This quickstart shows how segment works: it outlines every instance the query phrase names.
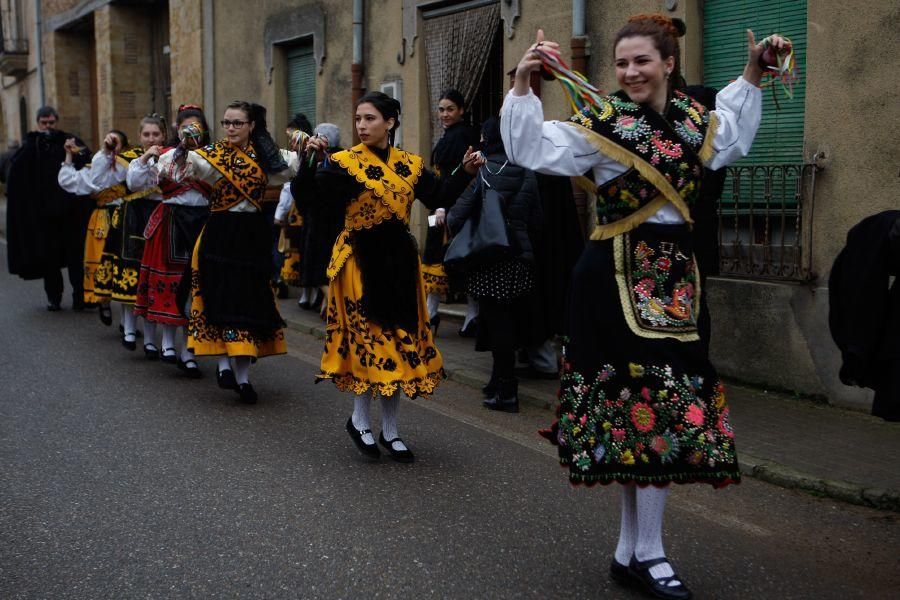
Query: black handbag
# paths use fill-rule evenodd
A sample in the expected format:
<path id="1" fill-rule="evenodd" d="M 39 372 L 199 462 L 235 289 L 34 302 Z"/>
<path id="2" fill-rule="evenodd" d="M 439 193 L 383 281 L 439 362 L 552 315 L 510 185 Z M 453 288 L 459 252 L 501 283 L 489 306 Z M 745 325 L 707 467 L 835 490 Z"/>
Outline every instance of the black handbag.
<path id="1" fill-rule="evenodd" d="M 504 213 L 505 201 L 501 193 L 495 189 L 486 185 L 479 179 L 481 190 L 481 201 L 454 237 L 447 248 L 443 262 L 447 267 L 466 268 L 493 261 L 511 254 L 510 236 L 508 232 L 506 218 Z"/>

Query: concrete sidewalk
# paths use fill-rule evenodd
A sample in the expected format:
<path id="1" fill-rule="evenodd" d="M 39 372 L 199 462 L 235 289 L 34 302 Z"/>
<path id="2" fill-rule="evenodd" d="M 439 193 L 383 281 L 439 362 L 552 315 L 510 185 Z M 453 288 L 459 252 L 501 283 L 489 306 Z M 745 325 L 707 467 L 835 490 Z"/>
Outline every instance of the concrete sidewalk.
<path id="1" fill-rule="evenodd" d="M 900 512 L 900 423 L 889 423 L 865 414 L 817 404 L 801 399 L 726 382 L 742 473 L 785 487 L 793 488 L 851 503 Z M 450 380 L 473 387 L 473 396 L 480 401 L 480 388 L 490 376 L 490 354 L 474 352 L 474 340 L 458 337 L 457 331 L 461 323 L 453 306 L 442 307 L 443 321 L 436 337 Z M 520 401 L 546 409 L 548 425 L 552 420 L 558 382 L 521 380 L 519 389 Z M 324 323 L 316 313 L 299 309 L 294 298 L 279 301 L 282 315 L 292 329 L 319 337 L 324 337 Z"/>

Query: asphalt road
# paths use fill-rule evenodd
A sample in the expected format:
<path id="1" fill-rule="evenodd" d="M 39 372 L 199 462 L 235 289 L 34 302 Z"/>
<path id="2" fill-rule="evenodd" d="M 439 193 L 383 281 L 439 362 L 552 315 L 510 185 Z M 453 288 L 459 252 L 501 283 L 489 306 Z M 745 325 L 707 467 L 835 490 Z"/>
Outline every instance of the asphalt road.
<path id="1" fill-rule="evenodd" d="M 312 385 L 320 342 L 302 334 L 289 334 L 290 354 L 261 361 L 250 373 L 262 401 L 252 408 L 237 404 L 236 395 L 215 387 L 213 362 L 203 360 L 204 380 L 186 380 L 172 367 L 149 361 L 120 347 L 115 329 L 102 326 L 94 313 L 45 312 L 41 282 L 23 282 L 2 273 L 0 285 L 0 598 L 640 598 L 644 596 L 611 583 L 605 573 L 617 538 L 618 490 L 570 488 L 552 450 L 534 432 L 551 414 L 532 408 L 517 416 L 483 412 L 475 390 L 447 381 L 433 400 L 401 403 L 401 433 L 417 454 L 415 465 L 363 462 L 343 429 L 352 402 L 329 384 Z M 895 598 L 900 584 L 900 517 L 785 490 L 752 479 L 722 491 L 696 486 L 677 487 L 672 493 L 666 523 L 666 549 L 697 598 Z"/>

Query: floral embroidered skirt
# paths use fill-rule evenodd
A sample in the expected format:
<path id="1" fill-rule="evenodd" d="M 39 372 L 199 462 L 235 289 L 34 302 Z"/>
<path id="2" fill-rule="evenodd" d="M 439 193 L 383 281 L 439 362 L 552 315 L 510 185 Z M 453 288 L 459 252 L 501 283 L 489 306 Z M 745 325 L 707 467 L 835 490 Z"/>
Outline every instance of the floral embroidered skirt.
<path id="1" fill-rule="evenodd" d="M 224 211 L 211 213 L 205 227 L 197 240 L 191 261 L 191 300 L 188 324 L 188 346 L 198 356 L 209 355 L 248 356 L 254 358 L 286 353 L 287 349 L 283 331 L 284 324 L 277 309 L 273 290 L 270 284 L 272 261 L 271 228 L 262 213 Z"/>
<path id="2" fill-rule="evenodd" d="M 434 343 L 427 319 L 426 297 L 420 274 L 417 297 L 418 315 L 417 331 L 383 328 L 377 323 L 368 321 L 362 309 L 363 286 L 361 273 L 354 256 L 350 254 L 330 283 L 329 287 L 325 344 L 318 381 L 331 378 L 339 390 L 359 394 L 370 392 L 388 396 L 394 394 L 398 389 L 411 398 L 430 395 L 444 376 L 442 358 Z"/>
<path id="3" fill-rule="evenodd" d="M 100 264 L 94 276 L 94 294 L 102 299 L 110 299 L 125 304 L 134 304 L 145 242 L 143 234 L 151 214 L 159 202 L 148 198 L 140 198 L 121 204 L 113 212 Z"/>
<path id="4" fill-rule="evenodd" d="M 178 291 L 188 266 L 196 240 L 209 212 L 206 206 L 195 207 L 160 203 L 152 214 L 145 231 L 146 242 L 140 272 L 134 311 L 136 315 L 145 317 L 148 321 L 179 326 L 187 325 L 187 321 L 178 302 Z"/>
<path id="5" fill-rule="evenodd" d="M 634 482 L 638 484 L 707 483 L 719 488 L 741 480 L 724 388 L 697 335 L 700 290 L 692 250 L 692 236 L 685 226 L 644 225 L 612 240 L 589 242 L 574 270 L 569 315 L 569 342 L 566 346 L 556 422 L 543 434 L 558 447 L 561 464 L 567 465 L 572 484 L 600 484 Z"/>
<path id="6" fill-rule="evenodd" d="M 84 274 L 83 278 L 84 294 L 84 301 L 88 303 L 101 302 L 104 298 L 97 294 L 95 288 L 95 279 L 102 262 L 105 244 L 109 231 L 112 214 L 117 207 L 109 205 L 95 208 L 91 214 L 85 238 L 84 259 Z"/>

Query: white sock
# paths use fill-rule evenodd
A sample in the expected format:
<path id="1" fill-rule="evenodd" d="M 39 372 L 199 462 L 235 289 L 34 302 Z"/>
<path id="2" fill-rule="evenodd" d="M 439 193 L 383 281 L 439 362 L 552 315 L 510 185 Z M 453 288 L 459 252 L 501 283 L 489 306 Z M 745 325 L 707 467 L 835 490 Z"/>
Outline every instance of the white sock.
<path id="1" fill-rule="evenodd" d="M 440 302 L 440 295 L 434 292 L 427 295 L 426 302 L 429 320 L 433 319 L 437 315 Z"/>
<path id="2" fill-rule="evenodd" d="M 635 546 L 635 558 L 641 562 L 665 556 L 662 541 L 662 523 L 669 487 L 661 488 L 650 485 L 636 490 L 637 525 L 637 540 Z M 669 563 L 663 563 L 650 568 L 650 573 L 653 578 L 657 579 L 674 575 L 674 571 Z M 677 580 L 673 580 L 670 585 L 678 585 Z"/>
<path id="3" fill-rule="evenodd" d="M 156 348 L 156 323 L 148 321 L 144 318 L 144 345 L 152 344 Z"/>
<path id="4" fill-rule="evenodd" d="M 385 440 L 389 441 L 398 438 L 398 425 L 397 418 L 399 406 L 399 395 L 396 393 L 390 396 L 381 396 L 382 423 L 382 434 Z M 407 450 L 407 447 L 400 441 L 395 441 L 390 444 L 394 450 L 399 451 Z"/>
<path id="5" fill-rule="evenodd" d="M 300 297 L 298 300 L 298 304 L 301 304 L 309 301 L 310 291 L 309 293 L 310 288 L 306 287 L 304 287 L 303 289 L 302 287 L 302 292 Z"/>
<path id="6" fill-rule="evenodd" d="M 251 361 L 251 358 L 247 356 L 234 357 L 234 369 L 235 379 L 238 385 L 249 383 L 249 373 Z"/>
<path id="7" fill-rule="evenodd" d="M 617 562 L 623 565 L 628 565 L 634 552 L 637 534 L 636 511 L 636 487 L 634 483 L 623 485 L 621 491 L 621 516 L 620 535 L 617 547 L 615 553 L 615 558 Z"/>
<path id="8" fill-rule="evenodd" d="M 465 318 L 461 329 L 466 329 L 471 321 L 475 319 L 478 316 L 479 310 L 478 300 L 471 296 L 467 296 L 467 308 Z"/>
<path id="9" fill-rule="evenodd" d="M 351 418 L 354 427 L 358 430 L 365 430 L 370 429 L 370 408 L 372 396 L 368 393 L 359 394 L 354 397 L 354 410 Z M 375 443 L 374 436 L 370 433 L 365 433 L 361 438 L 365 444 L 370 445 Z"/>
<path id="10" fill-rule="evenodd" d="M 176 325 L 164 324 L 162 326 L 162 341 L 161 341 L 163 353 L 168 349 L 174 349 L 176 345 L 175 339 L 176 335 Z"/>
<path id="11" fill-rule="evenodd" d="M 179 328 L 182 332 L 180 350 L 180 357 L 182 362 L 186 362 L 189 360 L 195 360 L 194 354 L 189 349 L 187 343 L 187 334 L 186 329 L 182 327 L 183 328 Z"/>
<path id="12" fill-rule="evenodd" d="M 122 320 L 124 337 L 127 342 L 135 341 L 136 337 L 135 333 L 136 323 L 136 319 L 132 309 L 130 306 L 122 305 Z"/>
<path id="13" fill-rule="evenodd" d="M 233 370 L 232 366 L 227 356 L 221 356 L 218 358 L 217 369 L 219 373 L 226 370 Z"/>

